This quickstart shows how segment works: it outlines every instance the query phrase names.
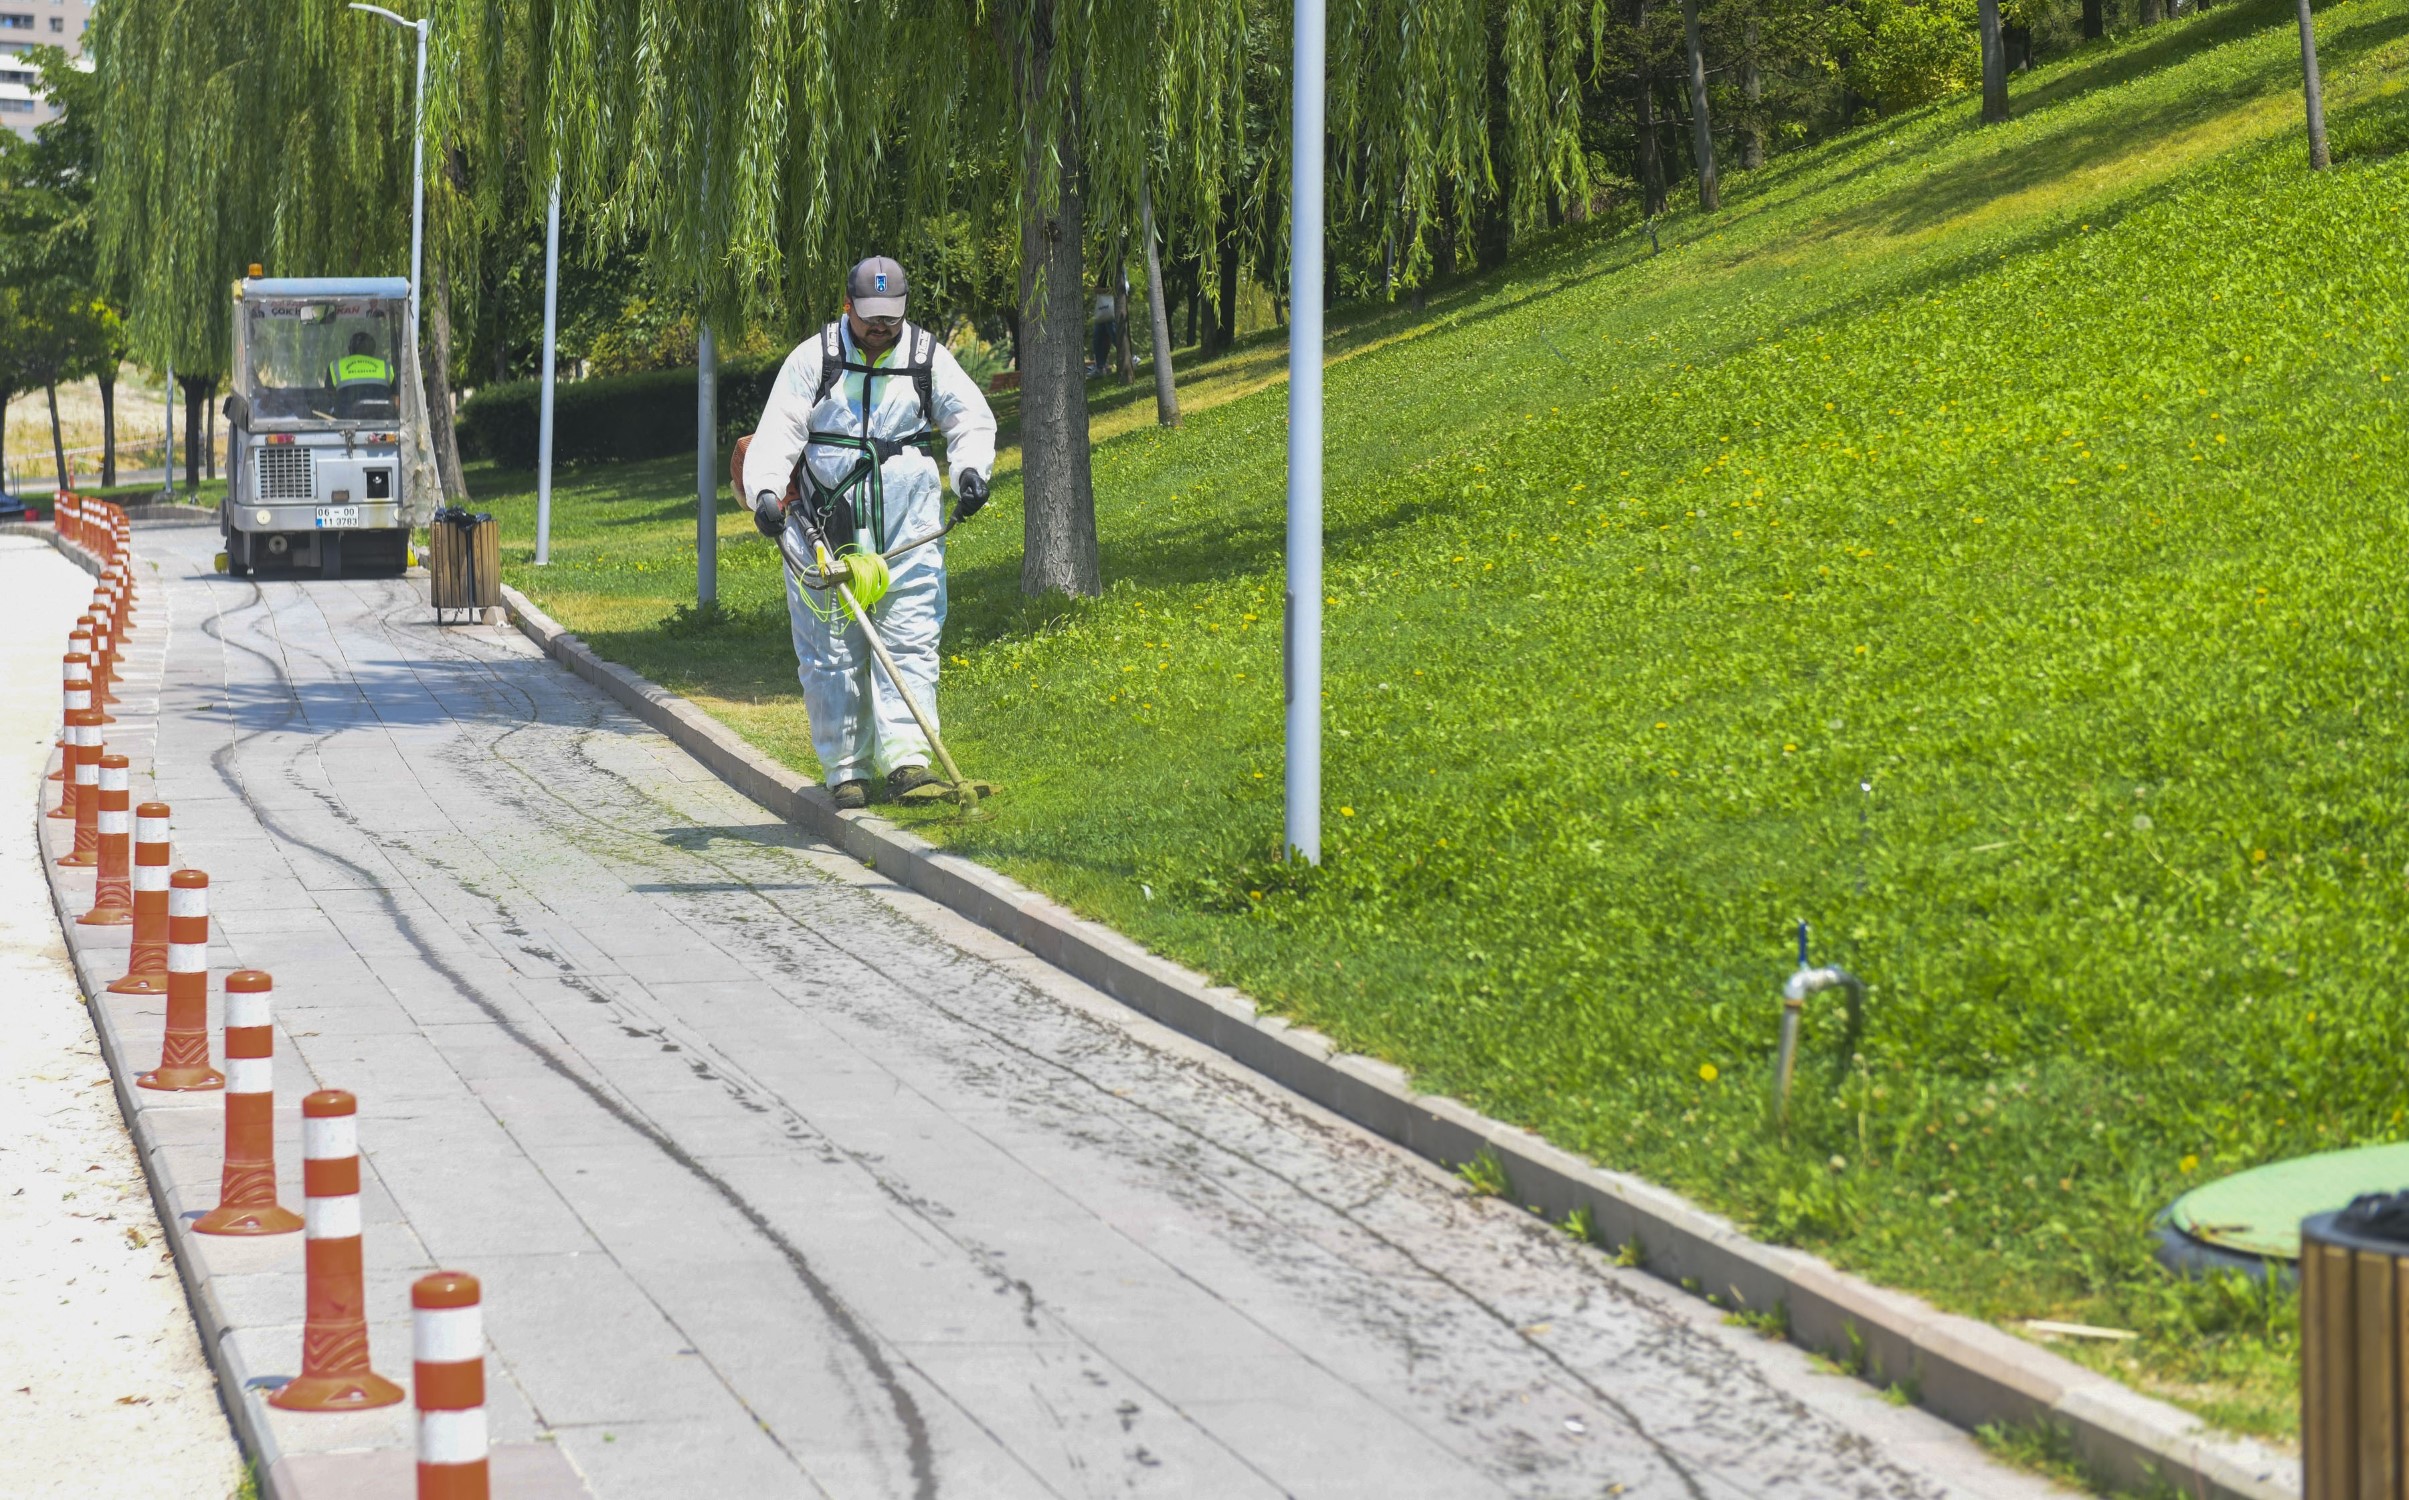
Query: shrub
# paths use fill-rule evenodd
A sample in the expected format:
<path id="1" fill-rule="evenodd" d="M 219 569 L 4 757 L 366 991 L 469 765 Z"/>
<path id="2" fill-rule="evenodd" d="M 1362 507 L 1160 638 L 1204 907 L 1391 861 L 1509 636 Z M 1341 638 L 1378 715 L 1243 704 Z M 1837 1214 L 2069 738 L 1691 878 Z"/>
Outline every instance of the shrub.
<path id="1" fill-rule="evenodd" d="M 560 464 L 594 460 L 629 461 L 669 456 L 695 448 L 696 372 L 687 369 L 651 371 L 562 383 L 556 387 L 554 457 Z M 495 384 L 479 391 L 462 409 L 458 435 L 464 458 L 491 460 L 509 468 L 531 468 L 537 462 L 540 434 L 541 381 L 530 379 Z M 754 428 L 784 355 L 734 358 L 721 365 L 718 387 L 722 448 Z"/>

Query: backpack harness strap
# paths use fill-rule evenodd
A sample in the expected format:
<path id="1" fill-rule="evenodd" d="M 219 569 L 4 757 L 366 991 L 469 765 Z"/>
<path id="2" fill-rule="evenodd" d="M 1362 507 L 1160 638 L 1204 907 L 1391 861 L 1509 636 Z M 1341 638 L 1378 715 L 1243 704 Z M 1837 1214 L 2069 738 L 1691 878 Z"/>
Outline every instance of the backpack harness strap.
<path id="1" fill-rule="evenodd" d="M 862 433 L 813 428 L 807 435 L 806 444 L 851 450 L 859 457 L 836 485 L 822 485 L 799 455 L 797 468 L 815 523 L 833 548 L 853 541 L 863 523 L 869 526 L 875 544 L 886 537 L 882 465 L 909 449 L 931 452 L 934 435 L 927 421 L 933 410 L 933 333 L 906 323 L 902 364 L 875 365 L 845 358 L 842 318 L 826 326 L 821 335 L 821 371 L 813 405 L 815 412 L 846 374 L 863 375 Z M 898 440 L 866 436 L 871 415 L 878 406 L 879 379 L 909 378 L 913 383 L 922 415 L 921 429 Z M 865 504 L 856 504 L 857 491 Z"/>

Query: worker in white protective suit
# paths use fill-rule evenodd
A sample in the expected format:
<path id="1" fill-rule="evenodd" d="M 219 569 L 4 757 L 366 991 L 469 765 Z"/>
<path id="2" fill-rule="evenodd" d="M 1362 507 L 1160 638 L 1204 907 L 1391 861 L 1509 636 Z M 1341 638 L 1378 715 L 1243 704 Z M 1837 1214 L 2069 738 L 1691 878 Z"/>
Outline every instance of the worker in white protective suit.
<path id="1" fill-rule="evenodd" d="M 932 433 L 942 433 L 957 497 L 956 524 L 986 502 L 995 455 L 996 421 L 979 388 L 933 334 L 905 322 L 908 282 L 896 261 L 876 256 L 852 268 L 844 316 L 795 348 L 781 370 L 741 463 L 742 489 L 762 533 L 776 540 L 800 507 L 832 552 L 883 554 L 941 529 L 944 487 L 932 452 Z M 839 808 L 865 807 L 875 775 L 895 797 L 932 783 L 932 748 L 835 591 L 806 588 L 789 567 L 787 589 L 792 635 L 815 750 Z M 940 635 L 947 608 L 944 543 L 941 539 L 894 557 L 883 596 L 865 605 L 916 701 L 936 725 Z"/>

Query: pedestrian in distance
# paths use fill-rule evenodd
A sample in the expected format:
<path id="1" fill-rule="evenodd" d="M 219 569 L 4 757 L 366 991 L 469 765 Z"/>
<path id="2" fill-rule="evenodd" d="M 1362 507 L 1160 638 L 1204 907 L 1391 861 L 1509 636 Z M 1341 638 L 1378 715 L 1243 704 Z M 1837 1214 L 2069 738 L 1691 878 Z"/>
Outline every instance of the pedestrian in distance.
<path id="1" fill-rule="evenodd" d="M 973 516 L 987 500 L 995 456 L 996 421 L 977 385 L 930 331 L 905 321 L 908 286 L 903 268 L 889 257 L 871 257 L 851 269 L 843 315 L 795 348 L 782 367 L 742 461 L 742 484 L 758 529 L 775 541 L 802 512 L 833 554 L 882 554 L 940 529 L 944 484 L 931 449 L 941 433 L 956 495 L 954 524 Z M 808 589 L 790 566 L 786 581 L 792 636 L 815 750 L 839 808 L 865 807 L 874 777 L 883 777 L 891 797 L 931 783 L 932 746 L 874 659 L 863 631 L 830 589 Z M 948 603 L 942 538 L 892 559 L 884 593 L 862 601 L 914 698 L 934 726 L 942 628 Z"/>
<path id="2" fill-rule="evenodd" d="M 1111 366 L 1119 337 L 1118 319 L 1115 299 L 1109 288 L 1100 287 L 1094 303 L 1091 356 L 1088 373 L 1091 377 L 1105 373 Z"/>

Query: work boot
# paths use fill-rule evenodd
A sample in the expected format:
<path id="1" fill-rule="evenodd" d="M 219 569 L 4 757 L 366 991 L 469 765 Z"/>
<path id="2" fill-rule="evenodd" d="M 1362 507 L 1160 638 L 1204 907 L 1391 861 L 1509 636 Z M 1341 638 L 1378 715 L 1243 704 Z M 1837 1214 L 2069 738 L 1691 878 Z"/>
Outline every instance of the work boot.
<path id="1" fill-rule="evenodd" d="M 835 806 L 840 810 L 859 810 L 865 808 L 868 802 L 868 783 L 860 778 L 840 783 L 831 790 Z"/>
<path id="2" fill-rule="evenodd" d="M 923 765 L 907 765 L 898 767 L 889 773 L 887 791 L 890 798 L 901 799 L 913 789 L 933 783 L 938 779 Z"/>

